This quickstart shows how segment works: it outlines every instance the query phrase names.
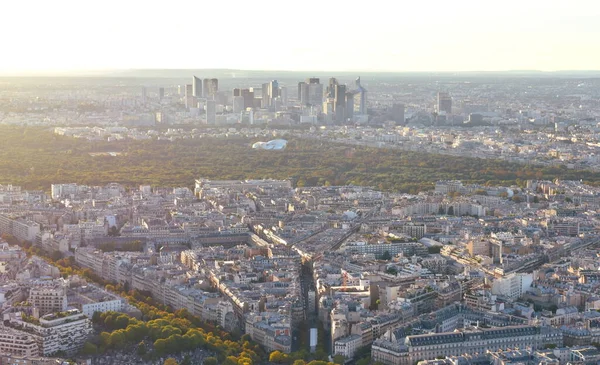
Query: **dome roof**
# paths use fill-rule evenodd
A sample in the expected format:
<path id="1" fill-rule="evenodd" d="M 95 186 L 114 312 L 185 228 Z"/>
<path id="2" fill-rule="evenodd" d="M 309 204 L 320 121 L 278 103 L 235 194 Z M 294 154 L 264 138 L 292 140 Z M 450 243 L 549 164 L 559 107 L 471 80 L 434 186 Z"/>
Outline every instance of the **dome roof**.
<path id="1" fill-rule="evenodd" d="M 284 150 L 287 144 L 287 141 L 282 139 L 275 139 L 277 140 L 273 140 L 266 142 L 257 142 L 252 145 L 253 150 L 254 149 L 276 150 Z"/>

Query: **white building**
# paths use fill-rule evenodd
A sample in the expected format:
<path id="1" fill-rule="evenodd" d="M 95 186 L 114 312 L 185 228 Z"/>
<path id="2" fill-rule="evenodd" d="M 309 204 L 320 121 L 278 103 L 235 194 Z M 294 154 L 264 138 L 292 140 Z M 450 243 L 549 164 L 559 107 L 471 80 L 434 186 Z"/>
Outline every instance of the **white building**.
<path id="1" fill-rule="evenodd" d="M 28 357 L 35 357 L 39 356 L 39 351 L 37 343 L 32 335 L 5 327 L 0 327 L 0 353 Z"/>
<path id="2" fill-rule="evenodd" d="M 57 284 L 51 287 L 39 286 L 31 288 L 28 301 L 36 308 L 39 310 L 40 315 L 44 315 L 48 313 L 59 312 L 64 312 L 67 308 L 67 300 L 66 289 L 63 285 Z"/>
<path id="3" fill-rule="evenodd" d="M 26 329 L 36 341 L 40 355 L 45 356 L 52 355 L 60 351 L 64 351 L 68 354 L 73 354 L 79 351 L 93 331 L 91 322 L 80 310 L 75 309 L 64 312 L 58 312 L 45 315 L 39 319 L 39 324 L 25 321 L 21 317 L 21 313 L 19 312 L 9 315 L 9 319 L 5 314 L 5 321 L 8 319 L 11 324 Z"/>
<path id="4" fill-rule="evenodd" d="M 510 299 L 516 299 L 522 296 L 531 286 L 533 282 L 533 274 L 519 273 L 512 273 L 502 278 L 496 279 L 492 284 L 492 294 L 499 295 L 503 296 Z"/>
<path id="5" fill-rule="evenodd" d="M 79 188 L 77 184 L 71 183 L 73 184 L 51 184 L 51 195 L 52 199 L 59 200 L 62 198 L 67 198 L 78 193 L 79 192 Z"/>
<path id="6" fill-rule="evenodd" d="M 334 355 L 341 355 L 349 359 L 353 357 L 356 351 L 361 347 L 362 343 L 362 337 L 356 333 L 351 335 L 337 340 L 334 345 Z"/>

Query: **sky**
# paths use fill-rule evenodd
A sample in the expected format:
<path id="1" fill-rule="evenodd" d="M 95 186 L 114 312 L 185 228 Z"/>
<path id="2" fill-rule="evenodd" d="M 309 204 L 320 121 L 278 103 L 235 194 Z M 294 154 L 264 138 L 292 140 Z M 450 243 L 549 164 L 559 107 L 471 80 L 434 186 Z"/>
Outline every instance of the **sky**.
<path id="1" fill-rule="evenodd" d="M 419 71 L 600 70 L 600 0 L 508 0 L 496 1 L 474 0 L 300 0 L 144 0 L 76 0 L 21 0 L 3 2 L 0 8 L 0 74 L 18 74 L 91 70 L 167 68 L 174 69 L 222 68 L 256 70 L 336 71 Z"/>

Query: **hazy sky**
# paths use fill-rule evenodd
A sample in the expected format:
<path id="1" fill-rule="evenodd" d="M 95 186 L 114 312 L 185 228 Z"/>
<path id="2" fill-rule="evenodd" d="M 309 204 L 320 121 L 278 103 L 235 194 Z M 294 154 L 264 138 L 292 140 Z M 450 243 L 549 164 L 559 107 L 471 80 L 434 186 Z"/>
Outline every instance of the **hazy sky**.
<path id="1" fill-rule="evenodd" d="M 600 70 L 600 0 L 508 0 L 496 1 L 474 0 L 218 0 L 103 0 L 99 1 L 83 0 L 5 0 L 0 7 L 0 73 L 20 73 L 28 71 L 145 68 L 225 68 L 295 70 L 377 71 L 546 70 Z"/>

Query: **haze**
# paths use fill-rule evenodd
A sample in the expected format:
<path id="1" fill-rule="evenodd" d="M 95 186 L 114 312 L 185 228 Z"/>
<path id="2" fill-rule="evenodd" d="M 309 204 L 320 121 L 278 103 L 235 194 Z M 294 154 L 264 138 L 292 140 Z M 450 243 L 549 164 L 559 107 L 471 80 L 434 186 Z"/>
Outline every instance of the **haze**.
<path id="1" fill-rule="evenodd" d="M 68 0 L 12 2 L 4 4 L 0 30 L 3 40 L 0 74 L 27 74 L 39 72 L 142 68 L 212 68 L 296 70 L 381 71 L 418 71 L 581 70 L 597 69 L 600 53 L 597 46 L 600 30 L 597 20 L 600 15 L 600 2 L 592 0 L 572 1 L 512 0 L 500 2 L 470 1 L 414 1 L 406 2 L 374 0 L 368 2 L 308 0 L 294 3 L 268 0 L 256 1 L 187 1 L 153 2 L 108 0 L 94 3 Z"/>

